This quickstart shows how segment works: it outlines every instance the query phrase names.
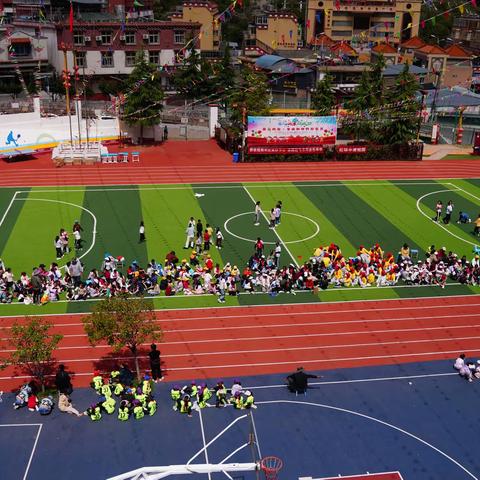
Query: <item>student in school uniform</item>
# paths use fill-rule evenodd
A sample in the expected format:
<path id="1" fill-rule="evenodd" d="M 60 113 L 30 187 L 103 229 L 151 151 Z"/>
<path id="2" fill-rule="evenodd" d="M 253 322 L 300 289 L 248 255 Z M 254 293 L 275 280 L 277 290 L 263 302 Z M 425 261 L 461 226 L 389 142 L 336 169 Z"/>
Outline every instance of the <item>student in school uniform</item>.
<path id="1" fill-rule="evenodd" d="M 216 248 L 218 249 L 222 249 L 223 241 L 224 237 L 219 227 L 216 227 L 216 233 L 215 231 L 216 241 Z"/>
<path id="2" fill-rule="evenodd" d="M 255 205 L 255 209 L 254 224 L 256 226 L 260 225 L 260 221 L 261 211 L 260 201 L 257 201 Z"/>
<path id="3" fill-rule="evenodd" d="M 274 229 L 276 224 L 276 217 L 275 210 L 273 207 L 270 212 L 270 223 L 269 228 Z"/>

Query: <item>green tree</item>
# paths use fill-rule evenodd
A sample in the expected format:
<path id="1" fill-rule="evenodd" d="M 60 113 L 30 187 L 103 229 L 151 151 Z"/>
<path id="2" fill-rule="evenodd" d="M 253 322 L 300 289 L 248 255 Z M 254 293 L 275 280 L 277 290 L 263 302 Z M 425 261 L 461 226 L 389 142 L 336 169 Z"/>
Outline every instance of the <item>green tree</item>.
<path id="1" fill-rule="evenodd" d="M 216 91 L 214 71 L 211 63 L 203 59 L 192 44 L 188 50 L 182 64 L 176 71 L 173 78 L 173 82 L 177 90 L 187 99 L 191 100 L 210 96 Z"/>
<path id="2" fill-rule="evenodd" d="M 336 103 L 336 99 L 333 91 L 332 84 L 332 77 L 327 72 L 319 83 L 317 83 L 316 88 L 313 92 L 311 100 L 312 102 L 312 107 L 315 111 L 315 115 L 323 116 L 327 116 L 331 115 L 335 107 Z"/>
<path id="3" fill-rule="evenodd" d="M 246 66 L 242 71 L 241 80 L 239 84 L 235 86 L 233 93 L 230 97 L 229 104 L 232 110 L 230 120 L 235 128 L 242 128 L 244 118 L 248 115 L 253 116 L 257 116 L 268 115 L 270 111 L 270 90 L 267 77 L 263 73 L 257 72 Z"/>
<path id="4" fill-rule="evenodd" d="M 419 36 L 427 43 L 438 43 L 443 45 L 447 37 L 451 35 L 452 26 L 455 16 L 460 15 L 460 12 L 456 9 L 448 13 L 448 17 L 446 17 L 442 14 L 447 10 L 451 10 L 451 6 L 446 2 L 436 2 L 434 9 L 431 5 L 423 4 L 421 10 L 421 18 L 426 20 L 435 17 L 434 20 L 429 20 L 425 22 L 425 26 L 419 29 Z"/>
<path id="5" fill-rule="evenodd" d="M 125 83 L 125 88 L 124 93 L 126 97 L 123 107 L 122 119 L 130 126 L 136 125 L 140 125 L 140 142 L 143 143 L 143 134 L 144 128 L 158 124 L 160 114 L 163 108 L 164 92 L 161 84 L 161 80 L 157 66 L 146 61 L 144 52 L 140 50 L 137 54 L 134 68 L 132 72 Z"/>
<path id="6" fill-rule="evenodd" d="M 140 345 L 147 342 L 160 341 L 162 337 L 161 327 L 155 323 L 156 317 L 152 306 L 143 299 L 123 297 L 111 297 L 101 301 L 96 304 L 91 315 L 86 316 L 82 320 L 90 343 L 94 346 L 101 342 L 105 342 L 112 347 L 114 352 L 118 352 L 125 348 L 129 350 L 134 358 L 135 367 L 138 379 L 140 379 L 140 369 L 138 359 Z"/>
<path id="7" fill-rule="evenodd" d="M 383 143 L 406 143 L 415 139 L 417 134 L 419 117 L 421 106 L 416 97 L 416 93 L 418 89 L 418 83 L 414 75 L 409 72 L 409 65 L 405 64 L 404 68 L 397 78 L 394 87 L 390 90 L 387 98 L 388 108 L 385 109 L 387 114 L 383 127 L 376 130 L 380 133 L 379 140 Z"/>
<path id="8" fill-rule="evenodd" d="M 219 98 L 225 109 L 228 102 L 228 96 L 232 93 L 232 89 L 235 84 L 235 72 L 231 63 L 230 47 L 226 46 L 221 62 L 215 64 L 214 69 L 215 69 L 214 80 L 217 92 L 219 93 Z"/>
<path id="9" fill-rule="evenodd" d="M 58 334 L 50 334 L 51 323 L 38 316 L 33 317 L 25 317 L 25 322 L 21 324 L 15 323 L 12 327 L 11 332 L 10 345 L 15 349 L 9 358 L 9 362 L 14 365 L 18 366 L 26 373 L 39 382 L 43 392 L 47 382 L 48 376 L 52 374 L 55 362 L 53 358 L 53 353 L 63 336 Z"/>
<path id="10" fill-rule="evenodd" d="M 350 112 L 349 118 L 345 120 L 345 130 L 350 133 L 354 134 L 357 141 L 361 139 L 370 140 L 375 140 L 376 130 L 376 124 L 381 121 L 384 115 L 383 106 L 385 102 L 385 89 L 383 79 L 383 70 L 385 67 L 385 61 L 382 55 L 379 55 L 374 63 L 369 64 L 367 69 L 363 70 L 359 85 L 355 90 L 353 97 L 347 104 L 347 108 Z"/>

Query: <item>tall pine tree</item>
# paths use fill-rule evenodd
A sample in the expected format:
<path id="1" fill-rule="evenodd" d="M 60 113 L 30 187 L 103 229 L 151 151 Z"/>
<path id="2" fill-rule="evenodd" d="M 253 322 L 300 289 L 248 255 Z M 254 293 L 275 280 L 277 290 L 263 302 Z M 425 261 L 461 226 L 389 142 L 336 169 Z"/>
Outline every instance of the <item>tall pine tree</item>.
<path id="1" fill-rule="evenodd" d="M 230 97 L 230 106 L 232 110 L 230 118 L 232 124 L 237 128 L 241 129 L 244 124 L 244 117 L 248 115 L 253 116 L 259 116 L 268 115 L 270 111 L 270 90 L 267 77 L 262 73 L 256 72 L 248 67 L 243 68 L 240 84 L 236 86 L 233 93 Z"/>
<path id="2" fill-rule="evenodd" d="M 403 144 L 415 139 L 417 134 L 419 123 L 419 116 L 421 112 L 421 105 L 416 97 L 416 93 L 418 89 L 418 83 L 414 75 L 409 72 L 409 65 L 405 64 L 403 71 L 398 75 L 394 87 L 388 92 L 387 101 L 388 108 L 385 109 L 388 114 L 384 124 L 383 128 L 378 129 L 382 143 Z"/>
<path id="3" fill-rule="evenodd" d="M 319 83 L 318 81 L 316 88 L 312 94 L 312 109 L 315 110 L 315 115 L 322 116 L 327 116 L 331 115 L 335 107 L 336 101 L 335 96 L 333 92 L 332 81 L 332 77 L 327 72 Z"/>
<path id="4" fill-rule="evenodd" d="M 163 108 L 164 91 L 161 85 L 161 81 L 157 66 L 153 64 L 149 64 L 146 60 L 144 51 L 137 52 L 135 65 L 132 72 L 127 79 L 126 86 L 124 93 L 126 97 L 123 107 L 122 119 L 130 126 L 136 125 L 140 125 L 140 142 L 143 143 L 143 135 L 144 127 L 153 126 L 159 123 L 160 114 Z"/>

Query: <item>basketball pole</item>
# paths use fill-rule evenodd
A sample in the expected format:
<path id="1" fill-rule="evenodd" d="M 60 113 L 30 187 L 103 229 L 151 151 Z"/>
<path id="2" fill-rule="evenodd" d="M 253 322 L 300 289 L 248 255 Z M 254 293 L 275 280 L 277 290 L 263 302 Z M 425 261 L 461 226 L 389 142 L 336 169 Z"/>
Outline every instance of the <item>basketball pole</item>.
<path id="1" fill-rule="evenodd" d="M 258 451 L 257 452 L 258 446 L 258 440 L 256 434 L 256 429 L 254 423 L 252 411 L 250 410 L 248 413 L 250 422 L 249 441 L 253 462 L 257 463 L 261 461 L 260 455 L 257 455 Z M 256 469 L 256 480 L 260 480 L 260 471 Z"/>

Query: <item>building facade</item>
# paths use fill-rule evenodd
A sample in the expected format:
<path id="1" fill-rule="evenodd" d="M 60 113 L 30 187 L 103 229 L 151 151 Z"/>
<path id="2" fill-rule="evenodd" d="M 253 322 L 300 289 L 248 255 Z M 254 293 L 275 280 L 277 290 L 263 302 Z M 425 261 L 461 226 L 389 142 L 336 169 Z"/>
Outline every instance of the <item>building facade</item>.
<path id="1" fill-rule="evenodd" d="M 245 35 L 245 53 L 254 55 L 268 53 L 278 50 L 286 51 L 289 50 L 296 50 L 299 46 L 299 27 L 297 18 L 293 15 L 285 12 L 275 12 L 259 11 L 254 17 L 254 21 L 248 25 L 248 30 Z"/>
<path id="2" fill-rule="evenodd" d="M 161 67 L 174 66 L 178 61 L 178 56 L 189 40 L 198 36 L 201 24 L 190 22 L 151 21 L 137 22 L 133 21 L 123 24 L 117 21 L 105 22 L 75 22 L 73 34 L 69 30 L 69 24 L 57 25 L 57 45 L 58 51 L 54 64 L 56 70 L 61 72 L 64 68 L 64 60 L 63 49 L 66 45 L 68 63 L 71 71 L 74 55 L 78 67 L 90 76 L 110 76 L 130 74 L 133 69 L 137 52 L 143 51 L 148 61 Z"/>
<path id="3" fill-rule="evenodd" d="M 476 53 L 480 53 L 480 15 L 469 15 L 455 18 L 452 29 L 452 35 L 453 39 Z"/>
<path id="4" fill-rule="evenodd" d="M 314 43 L 317 36 L 323 33 L 329 36 L 335 41 L 347 41 L 359 44 L 375 45 L 387 41 L 397 44 L 401 43 L 418 34 L 422 1 L 415 0 L 308 0 L 307 9 L 307 16 L 305 28 L 305 37 L 308 44 Z"/>
<path id="5" fill-rule="evenodd" d="M 175 12 L 170 15 L 170 19 L 176 22 L 180 21 L 182 22 L 197 23 L 201 24 L 201 29 L 199 41 L 199 47 L 202 52 L 214 51 L 218 51 L 220 47 L 221 36 L 220 23 L 217 19 L 218 13 L 218 9 L 216 4 L 212 2 L 183 2 L 182 6 Z"/>

